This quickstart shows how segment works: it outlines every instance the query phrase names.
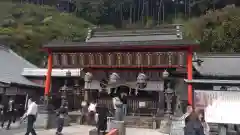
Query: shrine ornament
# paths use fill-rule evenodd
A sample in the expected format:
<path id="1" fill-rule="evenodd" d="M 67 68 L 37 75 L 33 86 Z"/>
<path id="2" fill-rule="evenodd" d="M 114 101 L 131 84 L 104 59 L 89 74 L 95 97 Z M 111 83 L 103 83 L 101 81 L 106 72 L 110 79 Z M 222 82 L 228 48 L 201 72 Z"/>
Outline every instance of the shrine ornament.
<path id="1" fill-rule="evenodd" d="M 92 73 L 88 72 L 87 72 L 84 77 L 84 81 L 87 82 L 91 82 L 93 77 Z"/>
<path id="2" fill-rule="evenodd" d="M 120 76 L 116 73 L 112 73 L 109 78 L 109 82 L 110 84 L 115 83 L 116 83 L 120 80 Z"/>

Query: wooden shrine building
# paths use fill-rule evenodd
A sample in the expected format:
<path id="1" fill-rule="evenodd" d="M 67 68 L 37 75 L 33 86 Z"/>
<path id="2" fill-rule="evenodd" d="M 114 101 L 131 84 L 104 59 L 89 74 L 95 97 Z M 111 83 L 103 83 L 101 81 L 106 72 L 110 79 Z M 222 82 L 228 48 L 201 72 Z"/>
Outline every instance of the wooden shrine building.
<path id="1" fill-rule="evenodd" d="M 25 102 L 26 104 L 26 99 L 30 96 L 35 96 L 37 97 L 43 94 L 44 85 L 40 85 L 33 82 L 27 78 L 21 75 L 22 70 L 25 68 L 37 68 L 37 67 L 18 55 L 8 47 L 4 45 L 0 44 L 0 64 L 1 62 L 0 69 L 0 107 L 1 109 L 1 105 L 6 103 L 7 102 L 8 102 L 9 97 L 13 98 L 15 100 L 16 104 L 15 106 L 19 112 L 17 113 L 17 117 L 22 116 L 24 112 Z"/>
<path id="2" fill-rule="evenodd" d="M 129 113 L 134 113 L 139 109 L 141 105 L 151 110 L 163 110 L 166 106 L 165 101 L 167 97 L 166 89 L 175 89 L 173 73 L 177 72 L 180 70 L 186 70 L 188 80 L 192 80 L 192 55 L 194 47 L 198 46 L 198 42 L 183 39 L 183 35 L 181 25 L 169 25 L 153 29 L 121 30 L 113 30 L 107 31 L 99 28 L 89 29 L 85 42 L 75 42 L 53 41 L 43 46 L 48 53 L 48 68 L 45 86 L 45 95 L 49 94 L 50 89 L 52 68 L 78 68 L 84 70 L 78 78 L 71 78 L 73 83 L 69 83 L 69 86 L 78 86 L 82 79 L 79 78 L 83 77 L 85 84 L 83 82 L 81 89 L 85 100 L 89 100 L 96 99 L 100 102 L 107 104 L 110 109 L 112 106 L 112 100 L 111 96 L 115 93 L 126 93 L 128 96 L 128 103 Z M 188 95 L 191 95 L 192 90 L 191 83 L 188 86 Z M 191 96 L 189 96 L 188 101 L 191 105 L 192 101 Z M 167 82 L 164 76 L 167 76 Z"/>

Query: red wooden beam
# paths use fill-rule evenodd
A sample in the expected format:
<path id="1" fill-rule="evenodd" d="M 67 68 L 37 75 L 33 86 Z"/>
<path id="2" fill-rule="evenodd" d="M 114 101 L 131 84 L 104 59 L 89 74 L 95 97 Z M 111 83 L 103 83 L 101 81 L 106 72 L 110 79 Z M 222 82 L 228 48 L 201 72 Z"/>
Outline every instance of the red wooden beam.
<path id="1" fill-rule="evenodd" d="M 47 68 L 48 66 L 47 72 L 45 84 L 45 88 L 44 95 L 47 96 L 49 95 L 51 84 L 51 80 L 52 66 L 53 62 L 52 53 L 51 51 L 48 51 L 48 64 Z"/>
<path id="2" fill-rule="evenodd" d="M 161 65 L 157 66 L 151 65 L 147 66 L 143 65 L 145 66 L 136 66 L 138 65 L 134 66 L 135 65 L 131 66 L 125 66 L 109 65 L 103 65 L 83 66 L 79 67 L 78 65 L 73 66 L 71 65 L 67 66 L 60 66 L 55 68 L 85 68 L 100 69 L 111 69 L 122 70 L 126 69 L 133 70 L 138 69 L 149 70 L 156 69 L 160 70 L 158 69 L 174 68 L 183 68 L 186 66 L 178 65 Z"/>
<path id="3" fill-rule="evenodd" d="M 193 72 L 192 58 L 193 48 L 191 47 L 189 47 L 187 57 L 187 78 L 188 80 L 192 80 Z M 192 95 L 193 97 L 192 84 L 188 84 L 188 102 L 190 105 L 194 105 L 191 103 L 193 103 L 193 99 Z"/>

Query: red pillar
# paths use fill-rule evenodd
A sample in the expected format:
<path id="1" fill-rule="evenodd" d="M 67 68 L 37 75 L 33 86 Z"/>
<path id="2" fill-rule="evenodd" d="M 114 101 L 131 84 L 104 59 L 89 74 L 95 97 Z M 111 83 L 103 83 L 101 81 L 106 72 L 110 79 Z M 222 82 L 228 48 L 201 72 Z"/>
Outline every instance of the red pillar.
<path id="1" fill-rule="evenodd" d="M 51 80 L 52 66 L 52 60 L 53 60 L 52 56 L 52 52 L 50 51 L 48 51 L 48 67 L 47 65 L 48 69 L 47 67 L 47 73 L 45 81 L 45 90 L 44 95 L 47 96 L 49 95 L 51 84 Z"/>
<path id="2" fill-rule="evenodd" d="M 187 78 L 188 80 L 192 80 L 192 75 L 193 77 L 192 72 L 192 67 L 193 69 L 192 62 L 192 55 L 193 51 L 192 47 L 189 47 L 187 55 Z M 192 94 L 193 94 L 192 91 L 192 84 L 188 84 L 188 102 L 191 106 L 193 102 L 192 99 L 193 101 Z"/>

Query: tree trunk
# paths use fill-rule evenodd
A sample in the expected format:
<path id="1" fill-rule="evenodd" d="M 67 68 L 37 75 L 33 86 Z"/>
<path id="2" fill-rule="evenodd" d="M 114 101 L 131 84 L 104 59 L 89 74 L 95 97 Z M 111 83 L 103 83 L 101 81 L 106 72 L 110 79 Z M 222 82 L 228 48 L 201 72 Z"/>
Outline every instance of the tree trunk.
<path id="1" fill-rule="evenodd" d="M 163 1 L 163 3 L 162 7 L 163 5 L 162 10 L 163 10 L 162 13 L 162 20 L 164 24 L 165 20 L 165 6 Z"/>
<path id="2" fill-rule="evenodd" d="M 132 3 L 130 6 L 129 19 L 130 26 L 132 23 Z"/>

